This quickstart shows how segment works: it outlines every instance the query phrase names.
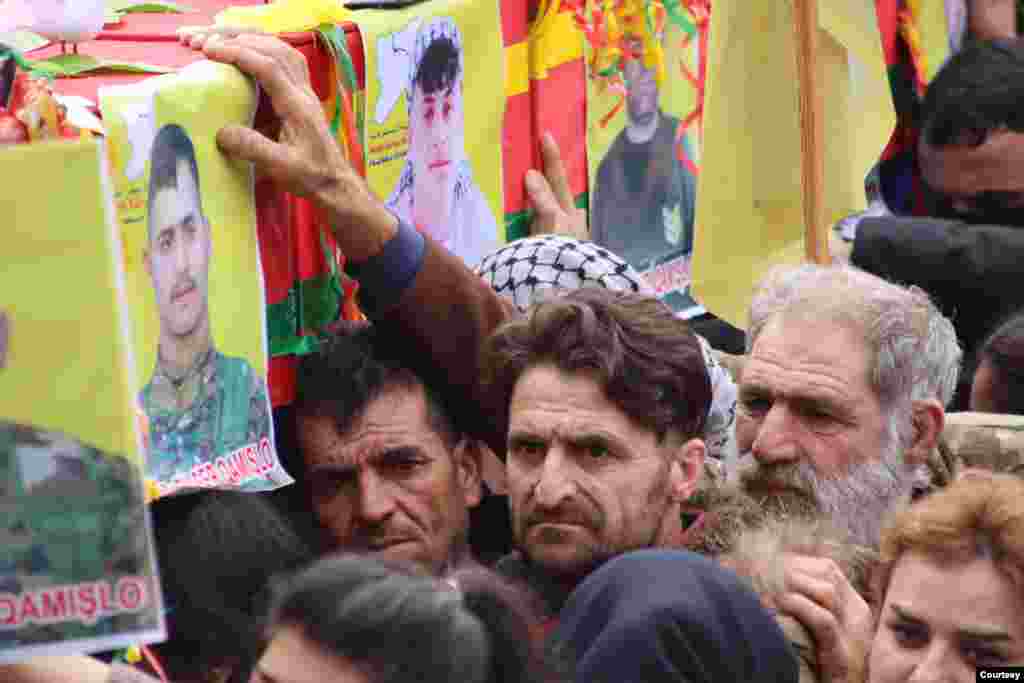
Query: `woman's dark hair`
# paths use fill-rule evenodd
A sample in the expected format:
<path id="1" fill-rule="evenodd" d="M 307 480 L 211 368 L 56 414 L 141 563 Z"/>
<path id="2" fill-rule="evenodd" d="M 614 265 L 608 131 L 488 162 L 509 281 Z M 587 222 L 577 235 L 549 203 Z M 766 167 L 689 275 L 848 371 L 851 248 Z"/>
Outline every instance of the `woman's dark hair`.
<path id="1" fill-rule="evenodd" d="M 295 576 L 282 592 L 271 614 L 272 630 L 296 626 L 305 637 L 331 655 L 344 658 L 369 672 L 374 683 L 410 683 L 424 681 L 455 681 L 459 683 L 551 683 L 556 679 L 532 630 L 536 625 L 522 593 L 484 569 L 462 569 L 442 580 L 416 573 L 413 569 L 374 558 L 340 555 L 327 558 Z"/>
<path id="2" fill-rule="evenodd" d="M 313 561 L 312 553 L 263 494 L 222 491 L 211 491 L 161 499 L 151 505 L 155 543 L 160 567 L 162 591 L 167 612 L 168 641 L 154 648 L 171 681 L 203 681 L 212 670 L 226 666 L 232 671 L 227 683 L 245 683 L 263 648 L 266 618 L 271 598 L 269 582 L 279 575 L 289 574 Z"/>
<path id="3" fill-rule="evenodd" d="M 988 363 L 993 371 L 992 394 L 994 412 L 1010 414 L 1024 414 L 1024 313 L 1017 313 L 1000 325 L 982 346 L 979 352 L 979 366 L 984 362 Z"/>

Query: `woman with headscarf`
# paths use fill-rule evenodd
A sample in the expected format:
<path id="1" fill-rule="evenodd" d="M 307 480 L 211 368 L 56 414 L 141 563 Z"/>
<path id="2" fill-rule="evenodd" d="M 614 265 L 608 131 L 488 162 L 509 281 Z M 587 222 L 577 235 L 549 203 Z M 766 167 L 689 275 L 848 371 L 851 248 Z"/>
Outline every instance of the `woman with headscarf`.
<path id="1" fill-rule="evenodd" d="M 573 661 L 577 683 L 797 683 L 798 661 L 777 623 L 748 588 L 736 576 L 705 557 L 683 551 L 647 550 L 619 556 L 591 574 L 573 593 L 563 611 L 554 636 L 560 649 Z"/>

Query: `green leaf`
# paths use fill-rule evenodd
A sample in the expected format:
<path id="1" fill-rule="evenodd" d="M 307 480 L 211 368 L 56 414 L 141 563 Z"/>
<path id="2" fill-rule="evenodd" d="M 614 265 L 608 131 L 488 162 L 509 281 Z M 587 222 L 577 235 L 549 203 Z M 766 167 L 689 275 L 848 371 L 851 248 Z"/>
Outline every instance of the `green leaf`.
<path id="1" fill-rule="evenodd" d="M 142 63 L 128 62 L 122 62 L 94 57 L 82 54 L 64 54 L 43 60 L 30 60 L 29 63 L 33 71 L 52 77 L 73 77 L 103 71 L 110 71 L 124 73 L 167 73 L 174 70 L 169 68 Z"/>
<path id="2" fill-rule="evenodd" d="M 10 46 L 22 52 L 26 52 L 41 47 L 50 43 L 48 39 L 37 34 L 27 31 L 14 31 L 9 33 L 0 33 L 0 43 Z"/>
<path id="3" fill-rule="evenodd" d="M 139 2 L 131 0 L 110 0 L 108 3 L 108 9 L 122 13 L 192 13 L 197 11 L 193 8 L 173 2 L 161 0 L 155 0 Z"/>

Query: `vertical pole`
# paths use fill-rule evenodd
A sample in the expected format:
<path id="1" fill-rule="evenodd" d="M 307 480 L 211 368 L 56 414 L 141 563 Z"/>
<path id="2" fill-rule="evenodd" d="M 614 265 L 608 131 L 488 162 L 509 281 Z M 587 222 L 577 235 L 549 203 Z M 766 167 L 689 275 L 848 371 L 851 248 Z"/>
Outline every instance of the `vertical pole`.
<path id="1" fill-rule="evenodd" d="M 802 159 L 801 182 L 803 194 L 803 209 L 805 233 L 805 254 L 808 261 L 822 264 L 830 262 L 828 247 L 828 227 L 825 223 L 824 188 L 824 148 L 823 103 L 817 68 L 818 0 L 794 0 L 793 8 L 801 133 Z"/>

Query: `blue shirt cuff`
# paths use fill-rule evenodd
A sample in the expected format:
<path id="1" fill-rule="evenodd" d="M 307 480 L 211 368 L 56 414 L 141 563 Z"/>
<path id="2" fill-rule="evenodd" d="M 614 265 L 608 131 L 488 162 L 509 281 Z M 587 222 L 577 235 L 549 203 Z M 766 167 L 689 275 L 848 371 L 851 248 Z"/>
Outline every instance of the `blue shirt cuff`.
<path id="1" fill-rule="evenodd" d="M 396 304 L 411 285 L 423 263 L 425 251 L 425 241 L 422 235 L 406 222 L 399 218 L 397 233 L 378 254 L 364 262 L 356 264 L 347 263 L 345 272 L 360 283 L 359 294 L 359 305 L 369 318 L 373 318 L 375 313 L 382 312 Z"/>

